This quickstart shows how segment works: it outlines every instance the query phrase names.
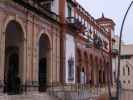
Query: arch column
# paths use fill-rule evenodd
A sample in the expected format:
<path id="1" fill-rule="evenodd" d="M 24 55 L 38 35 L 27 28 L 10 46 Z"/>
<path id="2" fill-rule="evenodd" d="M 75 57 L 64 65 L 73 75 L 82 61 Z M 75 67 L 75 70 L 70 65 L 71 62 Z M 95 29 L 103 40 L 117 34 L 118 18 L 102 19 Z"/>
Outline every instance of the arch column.
<path id="1" fill-rule="evenodd" d="M 91 86 L 94 86 L 94 64 L 93 57 L 94 56 L 90 55 L 90 62 L 91 70 L 90 74 L 91 76 Z"/>
<path id="2" fill-rule="evenodd" d="M 108 83 L 108 79 L 107 74 L 108 76 L 108 70 L 106 62 L 104 65 L 105 65 L 104 68 L 104 72 L 105 84 L 106 86 Z"/>
<path id="3" fill-rule="evenodd" d="M 28 65 L 27 64 L 28 60 L 27 49 L 27 36 L 25 40 L 24 38 L 24 43 L 23 48 L 24 52 L 23 50 L 23 73 L 22 78 L 23 90 L 26 91 L 25 89 L 27 88 L 25 87 L 27 82 L 27 69 Z"/>
<path id="4" fill-rule="evenodd" d="M 5 34 L 3 30 L 3 26 L 2 22 L 3 22 L 1 17 L 0 22 L 0 93 L 4 92 L 3 91 L 4 85 L 4 57 L 5 43 L 4 45 L 5 38 Z M 4 14 L 0 12 L 0 15 L 2 17 L 1 15 Z"/>
<path id="5" fill-rule="evenodd" d="M 94 85 L 97 86 L 98 82 L 98 66 L 97 68 L 98 65 L 97 58 L 95 58 L 94 64 L 93 68 L 94 66 Z"/>

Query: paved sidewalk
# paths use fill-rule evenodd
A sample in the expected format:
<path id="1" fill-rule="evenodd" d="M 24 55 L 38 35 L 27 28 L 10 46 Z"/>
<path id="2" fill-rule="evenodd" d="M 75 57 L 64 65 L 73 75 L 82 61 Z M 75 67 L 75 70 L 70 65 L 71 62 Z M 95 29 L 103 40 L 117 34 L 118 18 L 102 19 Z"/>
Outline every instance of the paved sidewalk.
<path id="1" fill-rule="evenodd" d="M 99 97 L 98 96 L 97 100 L 109 100 L 109 97 L 107 95 L 103 95 Z"/>

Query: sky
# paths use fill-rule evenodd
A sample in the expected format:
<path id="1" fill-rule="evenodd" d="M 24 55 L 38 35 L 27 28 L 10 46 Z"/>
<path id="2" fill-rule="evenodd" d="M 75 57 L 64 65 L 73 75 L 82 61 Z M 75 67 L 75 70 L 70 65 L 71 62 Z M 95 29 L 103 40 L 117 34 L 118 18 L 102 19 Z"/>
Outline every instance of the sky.
<path id="1" fill-rule="evenodd" d="M 102 16 L 102 13 L 104 13 L 104 16 L 112 19 L 116 24 L 115 28 L 115 32 L 114 33 L 118 35 L 120 34 L 120 29 L 123 18 L 126 11 L 128 7 L 132 0 L 76 0 L 94 17 L 94 18 L 98 18 Z M 122 40 L 127 44 L 133 44 L 133 4 L 132 7 L 129 12 L 124 25 L 123 32 Z"/>

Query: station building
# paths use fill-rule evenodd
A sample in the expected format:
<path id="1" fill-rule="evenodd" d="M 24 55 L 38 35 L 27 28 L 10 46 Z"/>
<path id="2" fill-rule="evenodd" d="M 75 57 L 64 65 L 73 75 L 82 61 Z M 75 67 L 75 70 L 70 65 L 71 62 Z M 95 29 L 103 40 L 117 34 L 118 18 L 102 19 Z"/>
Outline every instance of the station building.
<path id="1" fill-rule="evenodd" d="M 112 69 L 111 65 L 112 43 L 112 36 L 114 29 L 115 24 L 112 19 L 106 18 L 103 14 L 100 18 L 96 19 L 89 14 L 76 0 L 10 0 L 5 2 L 4 1 L 0 3 L 0 88 L 1 92 L 10 94 L 15 93 L 22 93 L 26 91 L 37 91 L 44 92 L 51 86 L 69 84 L 88 84 L 92 86 L 106 86 L 109 80 L 112 85 Z"/>

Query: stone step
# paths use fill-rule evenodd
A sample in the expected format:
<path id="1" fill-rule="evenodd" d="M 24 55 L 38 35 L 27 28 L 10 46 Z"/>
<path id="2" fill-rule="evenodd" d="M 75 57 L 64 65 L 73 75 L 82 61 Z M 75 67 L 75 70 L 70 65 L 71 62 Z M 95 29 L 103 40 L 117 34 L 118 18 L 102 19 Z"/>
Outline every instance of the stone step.
<path id="1" fill-rule="evenodd" d="M 31 93 L 33 94 L 29 94 L 17 95 L 10 95 L 4 94 L 0 95 L 0 100 L 59 100 L 56 98 L 51 96 L 46 93 Z"/>

